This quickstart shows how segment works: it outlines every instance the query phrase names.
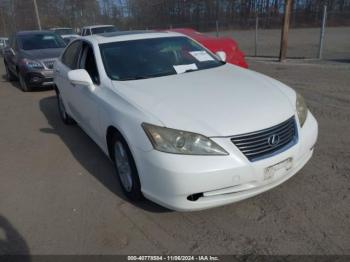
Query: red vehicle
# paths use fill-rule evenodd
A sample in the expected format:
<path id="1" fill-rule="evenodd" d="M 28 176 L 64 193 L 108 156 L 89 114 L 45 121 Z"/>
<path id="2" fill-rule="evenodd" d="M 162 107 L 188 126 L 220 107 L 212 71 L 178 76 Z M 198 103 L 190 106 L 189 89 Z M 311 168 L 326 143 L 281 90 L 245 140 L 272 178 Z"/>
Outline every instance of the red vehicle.
<path id="1" fill-rule="evenodd" d="M 188 36 L 197 41 L 214 53 L 218 51 L 224 51 L 226 54 L 226 61 L 229 63 L 240 66 L 244 68 L 249 68 L 245 60 L 244 54 L 238 47 L 236 41 L 232 39 L 227 37 L 223 38 L 218 38 L 210 36 L 205 35 L 194 30 L 189 28 L 176 28 L 168 31 L 171 31 L 181 33 Z"/>

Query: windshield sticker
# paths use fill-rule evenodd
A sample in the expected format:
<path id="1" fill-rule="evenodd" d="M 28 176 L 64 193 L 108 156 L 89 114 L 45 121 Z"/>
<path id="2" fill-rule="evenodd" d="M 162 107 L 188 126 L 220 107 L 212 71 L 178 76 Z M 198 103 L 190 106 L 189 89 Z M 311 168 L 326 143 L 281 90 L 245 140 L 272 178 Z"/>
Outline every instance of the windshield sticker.
<path id="1" fill-rule="evenodd" d="M 175 65 L 173 66 L 177 74 L 179 74 L 194 70 L 198 70 L 198 66 L 197 68 L 196 64 L 190 64 L 186 65 Z"/>
<path id="2" fill-rule="evenodd" d="M 191 51 L 193 52 L 189 52 L 194 58 L 201 62 L 210 61 L 214 61 L 214 58 L 209 55 L 206 51 Z"/>
<path id="3" fill-rule="evenodd" d="M 45 35 L 44 37 L 43 35 L 43 40 L 51 40 L 55 39 L 55 37 L 51 35 Z"/>

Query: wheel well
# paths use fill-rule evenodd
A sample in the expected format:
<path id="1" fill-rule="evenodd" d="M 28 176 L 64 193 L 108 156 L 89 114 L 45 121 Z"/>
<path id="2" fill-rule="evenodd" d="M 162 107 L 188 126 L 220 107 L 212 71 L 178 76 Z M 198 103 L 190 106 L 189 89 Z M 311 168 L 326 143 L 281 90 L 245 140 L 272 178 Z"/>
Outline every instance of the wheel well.
<path id="1" fill-rule="evenodd" d="M 113 145 L 114 139 L 117 135 L 118 136 L 122 138 L 123 138 L 121 134 L 118 129 L 113 126 L 109 126 L 107 129 L 106 136 L 107 145 L 108 149 L 108 153 L 111 160 L 115 159 L 114 158 L 114 154 Z"/>
<path id="2" fill-rule="evenodd" d="M 58 94 L 60 93 L 59 90 L 56 85 L 54 85 L 54 89 L 57 95 Z"/>

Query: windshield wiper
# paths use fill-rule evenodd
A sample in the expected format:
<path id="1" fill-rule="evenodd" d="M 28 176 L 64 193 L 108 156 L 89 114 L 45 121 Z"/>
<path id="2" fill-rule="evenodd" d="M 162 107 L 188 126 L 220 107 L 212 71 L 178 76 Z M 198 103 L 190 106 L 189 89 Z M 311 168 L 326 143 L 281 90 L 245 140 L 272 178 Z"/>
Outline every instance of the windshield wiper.
<path id="1" fill-rule="evenodd" d="M 175 72 L 171 71 L 168 71 L 164 72 L 153 74 L 141 76 L 137 76 L 133 77 L 124 78 L 121 80 L 138 80 L 151 78 L 155 77 L 159 77 L 169 75 L 175 74 Z"/>
<path id="2" fill-rule="evenodd" d="M 121 81 L 136 80 L 146 79 L 150 77 L 140 76 L 136 76 L 134 77 L 126 77 L 119 80 Z"/>
<path id="3" fill-rule="evenodd" d="M 193 71 L 197 71 L 200 69 L 188 69 L 184 71 L 184 73 L 195 72 Z"/>

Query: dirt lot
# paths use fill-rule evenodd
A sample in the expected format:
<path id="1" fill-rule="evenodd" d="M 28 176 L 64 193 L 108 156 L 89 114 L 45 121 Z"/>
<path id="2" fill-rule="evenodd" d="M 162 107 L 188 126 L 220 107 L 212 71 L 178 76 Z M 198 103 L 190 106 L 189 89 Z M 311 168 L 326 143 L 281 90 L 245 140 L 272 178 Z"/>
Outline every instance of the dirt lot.
<path id="1" fill-rule="evenodd" d="M 289 57 L 300 58 L 316 58 L 318 53 L 320 34 L 320 28 L 306 28 L 296 29 L 292 28 L 289 33 L 288 54 Z M 326 59 L 348 62 L 350 61 L 350 27 L 327 27 L 325 31 L 325 36 L 323 56 Z M 260 29 L 258 32 L 258 56 L 278 56 L 279 52 L 281 33 L 281 29 Z M 247 55 L 254 56 L 255 30 L 234 30 L 232 31 L 224 31 L 220 32 L 220 36 L 229 36 L 234 38 L 239 44 L 239 46 Z M 210 34 L 215 35 L 215 32 Z"/>
<path id="2" fill-rule="evenodd" d="M 251 61 L 251 68 L 274 77 L 292 86 L 302 93 L 319 122 L 320 134 L 314 157 L 300 173 L 284 184 L 268 192 L 248 200 L 227 206 L 200 212 L 188 213 L 171 212 L 146 201 L 138 206 L 133 205 L 124 198 L 113 172 L 111 163 L 93 141 L 77 126 L 69 127 L 63 125 L 58 117 L 54 93 L 50 90 L 28 93 L 21 92 L 16 85 L 0 80 L 0 253 L 61 254 L 136 254 L 154 253 L 258 254 L 350 254 L 350 112 L 350 64 L 323 64 L 303 65 L 296 63 L 279 64 L 272 62 Z M 0 72 L 5 73 L 1 63 Z"/>

